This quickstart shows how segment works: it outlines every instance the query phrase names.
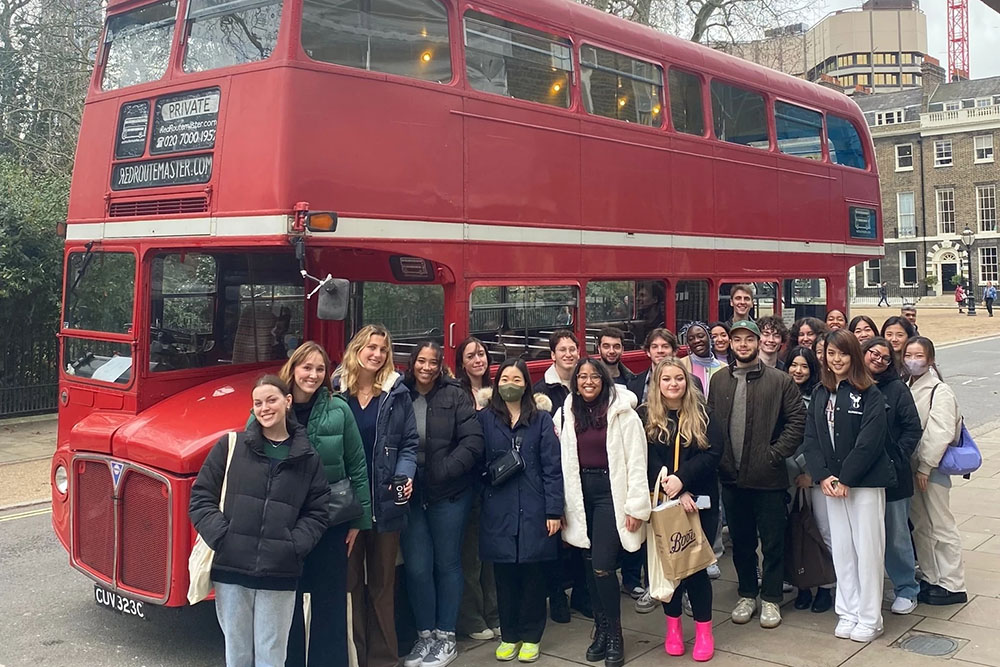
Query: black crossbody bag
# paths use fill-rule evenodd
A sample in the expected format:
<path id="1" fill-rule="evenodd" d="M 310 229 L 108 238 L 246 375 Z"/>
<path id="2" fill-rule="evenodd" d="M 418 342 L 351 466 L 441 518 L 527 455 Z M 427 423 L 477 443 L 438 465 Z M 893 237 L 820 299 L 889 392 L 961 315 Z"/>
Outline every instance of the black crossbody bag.
<path id="1" fill-rule="evenodd" d="M 525 464 L 519 450 L 521 445 L 522 440 L 520 436 L 512 438 L 512 448 L 508 451 L 490 463 L 488 467 L 488 475 L 491 486 L 495 487 L 500 486 L 514 477 L 524 470 Z"/>

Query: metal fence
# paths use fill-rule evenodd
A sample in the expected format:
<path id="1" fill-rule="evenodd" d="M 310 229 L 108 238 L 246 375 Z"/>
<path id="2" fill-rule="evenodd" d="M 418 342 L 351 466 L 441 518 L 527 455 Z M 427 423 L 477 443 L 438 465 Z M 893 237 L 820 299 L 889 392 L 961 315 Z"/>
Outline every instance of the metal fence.
<path id="1" fill-rule="evenodd" d="M 926 288 L 922 286 L 904 287 L 889 285 L 887 289 L 887 298 L 890 305 L 898 307 L 904 304 L 917 304 L 925 295 Z M 877 306 L 881 300 L 878 288 L 869 288 L 857 289 L 853 283 L 849 283 L 850 289 L 850 301 L 852 305 L 867 306 Z"/>
<path id="2" fill-rule="evenodd" d="M 58 362 L 57 340 L 53 334 L 26 329 L 22 330 L 8 330 L 0 342 L 0 418 L 54 412 L 57 408 Z"/>

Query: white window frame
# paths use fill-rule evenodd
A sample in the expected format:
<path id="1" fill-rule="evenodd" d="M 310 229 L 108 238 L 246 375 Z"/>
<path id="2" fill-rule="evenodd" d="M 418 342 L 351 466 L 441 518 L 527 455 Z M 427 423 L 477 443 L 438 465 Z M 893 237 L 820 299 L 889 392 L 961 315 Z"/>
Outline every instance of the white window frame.
<path id="1" fill-rule="evenodd" d="M 955 192 L 954 188 L 941 188 L 935 190 L 936 216 L 936 230 L 938 235 L 955 234 L 957 229 L 956 213 L 955 208 Z M 950 202 L 950 209 L 942 207 L 943 200 L 942 195 L 951 195 L 944 200 Z M 944 225 L 951 225 L 951 231 L 946 231 L 941 227 Z M 943 214 L 950 214 L 950 220 L 944 219 Z"/>
<path id="2" fill-rule="evenodd" d="M 904 115 L 903 109 L 892 110 L 876 112 L 875 117 L 875 124 L 879 126 L 886 125 L 891 125 L 903 123 Z"/>
<path id="3" fill-rule="evenodd" d="M 894 146 L 895 162 L 895 172 L 913 171 L 913 147 L 912 143 L 906 143 L 904 144 L 897 144 Z M 907 156 L 900 156 L 900 150 L 903 147 L 910 147 L 910 154 Z M 901 157 L 906 158 L 908 157 L 910 163 L 909 166 L 901 166 L 900 161 Z"/>
<path id="4" fill-rule="evenodd" d="M 951 139 L 934 140 L 934 167 L 936 168 L 953 166 L 954 162 L 953 157 L 953 145 Z"/>
<path id="5" fill-rule="evenodd" d="M 991 106 L 993 102 L 989 96 L 984 98 L 976 98 L 975 102 L 975 106 L 978 108 Z"/>
<path id="6" fill-rule="evenodd" d="M 863 272 L 864 287 L 869 288 L 875 288 L 879 287 L 882 281 L 881 278 L 882 272 L 881 263 L 881 259 L 873 259 L 864 261 Z M 877 272 L 878 278 L 875 282 L 869 282 L 869 271 Z M 876 265 L 872 266 L 873 261 Z"/>
<path id="7" fill-rule="evenodd" d="M 994 155 L 993 134 L 974 135 L 974 163 L 978 164 L 985 163 L 990 163 L 994 162 Z"/>
<path id="8" fill-rule="evenodd" d="M 979 284 L 984 286 L 986 282 L 993 282 L 995 286 L 1000 280 L 1000 269 L 998 269 L 998 249 L 994 246 L 981 246 L 979 249 Z M 986 255 L 991 255 L 990 260 L 987 261 Z"/>
<path id="9" fill-rule="evenodd" d="M 900 286 L 908 287 L 917 286 L 917 280 L 911 283 L 904 282 L 904 269 L 912 268 L 916 274 L 918 269 L 917 260 L 917 250 L 899 250 L 899 282 Z M 913 262 L 913 266 L 904 265 L 904 259 L 908 254 L 912 254 Z"/>
<path id="10" fill-rule="evenodd" d="M 989 233 L 998 231 L 997 202 L 996 184 L 976 185 L 975 192 L 977 227 L 980 232 Z"/>
<path id="11" fill-rule="evenodd" d="M 943 109 L 946 111 L 955 111 L 960 110 L 961 106 L 961 102 L 957 100 L 950 101 L 943 102 Z"/>
<path id="12" fill-rule="evenodd" d="M 911 191 L 897 192 L 897 206 L 896 210 L 897 226 L 897 238 L 912 238 L 916 237 L 915 216 L 915 194 L 912 190 Z M 904 195 L 908 195 L 910 200 L 909 213 L 902 213 L 902 200 Z M 910 223 L 905 227 L 906 234 L 904 231 L 904 214 Z"/>

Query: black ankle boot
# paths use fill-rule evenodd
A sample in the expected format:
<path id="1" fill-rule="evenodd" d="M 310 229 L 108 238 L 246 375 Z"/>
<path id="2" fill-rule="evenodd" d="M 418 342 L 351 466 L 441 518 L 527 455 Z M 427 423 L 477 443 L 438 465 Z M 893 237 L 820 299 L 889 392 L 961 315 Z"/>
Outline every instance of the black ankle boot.
<path id="1" fill-rule="evenodd" d="M 624 641 L 622 633 L 621 620 L 618 619 L 608 622 L 608 632 L 605 657 L 605 667 L 623 667 L 625 661 L 624 650 Z"/>
<path id="2" fill-rule="evenodd" d="M 595 613 L 595 627 L 593 640 L 586 653 L 586 659 L 590 662 L 596 662 L 605 658 L 606 654 L 608 639 L 608 625 L 607 618 L 602 614 Z"/>

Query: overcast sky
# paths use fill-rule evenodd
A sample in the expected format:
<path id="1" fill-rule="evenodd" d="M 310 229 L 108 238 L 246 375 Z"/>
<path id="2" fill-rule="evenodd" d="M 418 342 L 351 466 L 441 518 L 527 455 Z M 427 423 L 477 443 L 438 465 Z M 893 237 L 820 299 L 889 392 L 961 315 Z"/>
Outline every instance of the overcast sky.
<path id="1" fill-rule="evenodd" d="M 1000 14 L 987 7 L 981 0 L 969 0 L 970 50 L 970 62 L 971 78 L 983 78 L 1000 75 Z M 929 55 L 938 59 L 947 71 L 947 0 L 920 0 L 920 6 L 927 18 L 928 45 Z M 826 4 L 828 11 L 858 6 L 862 3 L 857 0 L 827 0 Z"/>

